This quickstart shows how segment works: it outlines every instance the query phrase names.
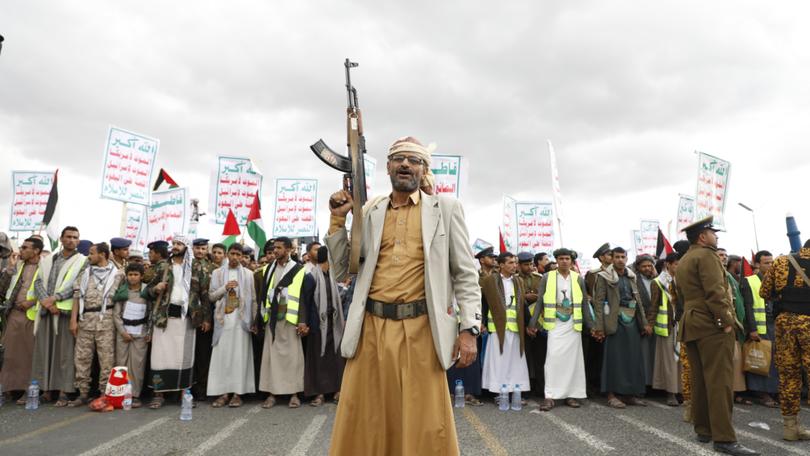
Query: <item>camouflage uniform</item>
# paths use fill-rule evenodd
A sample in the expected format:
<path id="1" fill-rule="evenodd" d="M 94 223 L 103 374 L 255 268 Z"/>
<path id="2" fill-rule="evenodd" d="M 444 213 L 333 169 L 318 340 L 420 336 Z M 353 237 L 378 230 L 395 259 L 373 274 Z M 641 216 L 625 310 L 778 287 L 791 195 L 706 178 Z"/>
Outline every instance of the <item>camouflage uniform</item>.
<path id="1" fill-rule="evenodd" d="M 810 314 L 800 314 L 786 310 L 781 296 L 787 289 L 798 290 L 806 290 L 807 286 L 799 274 L 795 273 L 786 256 L 781 256 L 775 260 L 773 267 L 763 278 L 760 290 L 760 296 L 767 300 L 774 299 L 774 309 L 777 314 L 775 321 L 776 364 L 779 377 L 778 389 L 782 415 L 789 417 L 799 415 L 802 385 L 802 368 L 810 370 Z M 802 248 L 798 254 L 798 262 L 810 260 L 810 249 Z M 789 278 L 792 274 L 793 282 L 789 284 Z M 804 305 L 810 306 L 810 302 Z"/>
<path id="2" fill-rule="evenodd" d="M 106 279 L 114 281 L 108 299 L 106 311 L 87 311 L 101 308 L 103 304 L 103 291 L 96 288 L 96 279 L 91 275 L 89 279 L 84 302 L 85 313 L 79 316 L 78 327 L 74 351 L 75 377 L 75 386 L 82 395 L 87 395 L 90 389 L 92 364 L 94 356 L 97 352 L 100 366 L 99 383 L 99 390 L 104 393 L 110 373 L 115 361 L 115 329 L 113 315 L 113 303 L 109 300 L 123 277 L 119 274 Z M 81 278 L 77 278 L 74 288 L 74 297 L 79 299 Z"/>
<path id="3" fill-rule="evenodd" d="M 199 327 L 196 332 L 194 364 L 194 385 L 191 390 L 195 397 L 202 397 L 206 396 L 210 362 L 213 346 L 213 330 L 210 329 L 204 333 Z M 201 300 L 200 305 L 208 307 L 208 314 L 213 316 L 213 305 L 208 298 L 209 285 L 212 271 L 216 269 L 216 265 L 207 259 L 193 259 L 192 264 L 192 269 L 193 277 L 198 277 L 201 284 L 201 294 L 205 296 Z"/>
<path id="4" fill-rule="evenodd" d="M 169 296 L 173 287 L 174 279 L 170 260 L 162 260 L 152 267 L 155 273 L 144 292 L 144 297 L 155 301 L 151 319 L 153 326 L 159 328 L 166 328 L 168 319 Z M 202 263 L 192 261 L 192 266 L 188 306 L 188 314 L 191 319 L 191 326 L 196 328 L 205 323 L 211 321 L 211 315 L 208 294 L 210 275 L 205 272 Z M 157 298 L 159 293 L 155 290 L 155 286 L 163 281 L 164 273 L 166 277 L 166 286 L 159 302 Z"/>

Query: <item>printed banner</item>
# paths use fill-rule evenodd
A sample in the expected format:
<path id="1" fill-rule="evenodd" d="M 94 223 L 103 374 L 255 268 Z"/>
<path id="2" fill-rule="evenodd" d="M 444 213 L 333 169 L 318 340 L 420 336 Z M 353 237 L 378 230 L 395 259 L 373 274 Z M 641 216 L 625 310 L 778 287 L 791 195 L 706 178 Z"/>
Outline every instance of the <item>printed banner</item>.
<path id="1" fill-rule="evenodd" d="M 554 208 L 558 222 L 561 225 L 562 219 L 562 201 L 560 184 L 556 159 L 556 153 L 550 140 L 547 140 L 550 159 L 550 163 L 552 187 L 552 193 Z"/>
<path id="2" fill-rule="evenodd" d="M 141 205 L 150 205 L 150 194 L 153 170 L 159 147 L 159 140 L 111 126 L 108 133 L 102 177 L 101 197 Z"/>
<path id="3" fill-rule="evenodd" d="M 527 252 L 536 253 L 543 252 L 550 253 L 553 249 L 554 241 L 553 204 L 549 202 L 517 202 L 515 206 L 517 225 L 517 235 L 518 245 L 517 252 Z"/>
<path id="4" fill-rule="evenodd" d="M 132 241 L 131 250 L 144 251 L 146 248 L 146 231 L 148 225 L 146 221 L 146 208 L 141 206 L 127 206 L 126 221 L 124 237 Z"/>
<path id="5" fill-rule="evenodd" d="M 455 197 L 459 198 L 460 194 L 462 163 L 462 157 L 455 155 L 433 155 L 431 158 L 431 170 L 435 178 L 435 194 Z"/>
<path id="6" fill-rule="evenodd" d="M 276 180 L 276 191 L 273 220 L 273 237 L 284 236 L 292 238 L 318 236 L 316 218 L 318 181 L 314 179 L 302 179 L 280 178 Z"/>
<path id="7" fill-rule="evenodd" d="M 676 227 L 677 235 L 678 239 L 686 239 L 685 233 L 682 233 L 681 230 L 695 221 L 695 200 L 693 197 L 681 194 L 679 198 Z"/>
<path id="8" fill-rule="evenodd" d="M 239 225 L 243 226 L 247 224 L 247 220 L 254 197 L 258 192 L 261 196 L 262 176 L 254 166 L 249 158 L 219 156 L 215 184 L 212 188 L 216 191 L 212 198 L 215 223 L 224 225 L 229 209 L 232 210 Z"/>
<path id="9" fill-rule="evenodd" d="M 376 172 L 377 166 L 377 160 L 367 154 L 364 154 L 364 160 L 365 178 L 367 194 L 367 198 L 371 198 L 374 194 Z"/>
<path id="10" fill-rule="evenodd" d="M 704 153 L 699 152 L 698 176 L 694 220 L 700 220 L 711 215 L 715 217 L 713 225 L 720 229 L 725 229 L 724 214 L 730 169 L 730 162 L 718 158 Z"/>
<path id="11" fill-rule="evenodd" d="M 659 221 L 655 220 L 642 220 L 640 230 L 641 239 L 640 250 L 641 254 L 647 254 L 655 256 L 657 247 L 659 225 Z"/>
<path id="12" fill-rule="evenodd" d="M 12 171 L 12 189 L 13 193 L 10 210 L 9 231 L 35 231 L 40 229 L 51 189 L 53 185 L 54 172 L 16 171 Z"/>
<path id="13" fill-rule="evenodd" d="M 187 202 L 187 188 L 176 188 L 152 193 L 151 204 L 148 209 L 147 214 L 148 228 L 147 243 L 158 240 L 163 240 L 170 241 L 173 237 L 174 233 L 185 233 L 188 203 Z"/>
<path id="14" fill-rule="evenodd" d="M 517 201 L 513 198 L 505 195 L 503 196 L 502 213 L 501 234 L 507 251 L 514 253 L 517 246 L 517 224 L 516 205 Z"/>

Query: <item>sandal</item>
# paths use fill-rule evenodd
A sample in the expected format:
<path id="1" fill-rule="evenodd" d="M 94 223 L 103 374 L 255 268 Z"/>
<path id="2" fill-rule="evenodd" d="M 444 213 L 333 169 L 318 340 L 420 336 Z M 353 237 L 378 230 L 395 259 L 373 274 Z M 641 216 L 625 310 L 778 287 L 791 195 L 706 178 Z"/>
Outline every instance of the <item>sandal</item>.
<path id="1" fill-rule="evenodd" d="M 735 403 L 741 405 L 747 405 L 749 406 L 753 404 L 750 400 L 747 399 L 742 396 L 736 396 L 734 400 Z"/>
<path id="2" fill-rule="evenodd" d="M 333 398 L 333 402 L 336 404 L 340 403 L 339 402 L 340 396 L 340 392 L 338 392 L 334 394 Z"/>
<path id="3" fill-rule="evenodd" d="M 69 400 L 66 394 L 60 394 L 57 401 L 55 402 L 54 406 L 57 407 L 65 407 L 69 404 Z"/>
<path id="4" fill-rule="evenodd" d="M 78 407 L 84 405 L 86 405 L 89 401 L 89 396 L 81 394 L 78 396 L 72 401 L 67 402 L 67 407 Z M 57 407 L 59 406 L 59 402 L 61 402 L 61 398 L 60 397 L 60 401 L 58 401 L 56 405 Z"/>
<path id="5" fill-rule="evenodd" d="M 470 395 L 468 395 L 465 399 L 465 403 L 474 406 L 478 407 L 479 406 L 483 406 L 484 404 L 483 402 L 474 396 Z"/>
<path id="6" fill-rule="evenodd" d="M 680 405 L 677 399 L 678 398 L 673 395 L 672 395 L 667 398 L 666 405 L 673 407 L 677 407 Z"/>
<path id="7" fill-rule="evenodd" d="M 241 407 L 243 403 L 241 398 L 238 395 L 234 394 L 234 395 L 231 399 L 228 405 L 228 407 L 232 408 L 236 408 Z"/>
<path id="8" fill-rule="evenodd" d="M 631 396 L 624 402 L 629 405 L 646 407 L 647 403 L 643 400 L 639 398 L 632 396 Z"/>
<path id="9" fill-rule="evenodd" d="M 228 394 L 223 394 L 214 401 L 211 405 L 211 407 L 216 408 L 220 408 L 224 406 L 225 406 L 229 399 Z"/>
<path id="10" fill-rule="evenodd" d="M 266 409 L 270 409 L 271 408 L 275 405 L 276 401 L 275 397 L 271 393 L 262 405 L 262 408 Z"/>
<path id="11" fill-rule="evenodd" d="M 135 409 L 140 408 L 142 407 L 142 403 L 140 399 L 138 398 L 133 398 L 132 401 L 131 408 Z"/>
<path id="12" fill-rule="evenodd" d="M 289 402 L 289 408 L 293 409 L 298 408 L 301 406 L 301 402 L 297 395 L 293 395 L 295 396 L 292 396 Z"/>
<path id="13" fill-rule="evenodd" d="M 565 401 L 565 405 L 566 405 L 572 408 L 580 408 L 581 404 L 577 399 L 573 398 L 567 398 Z"/>
<path id="14" fill-rule="evenodd" d="M 771 397 L 769 395 L 759 401 L 762 406 L 764 406 L 770 408 L 779 408 L 780 404 Z"/>
<path id="15" fill-rule="evenodd" d="M 23 394 L 22 394 L 20 398 L 16 401 L 16 405 L 23 406 L 26 404 L 26 400 L 27 398 L 25 393 Z"/>
<path id="16" fill-rule="evenodd" d="M 322 394 L 318 394 L 309 404 L 310 406 L 317 407 L 323 405 L 324 401 L 324 397 Z"/>
<path id="17" fill-rule="evenodd" d="M 553 399 L 548 399 L 548 398 L 543 400 L 543 402 L 538 406 L 539 410 L 544 411 L 550 411 L 555 405 L 555 403 Z"/>
<path id="18" fill-rule="evenodd" d="M 163 406 L 165 402 L 165 398 L 162 396 L 154 396 L 151 401 L 149 405 L 149 408 L 155 410 L 159 409 Z"/>
<path id="19" fill-rule="evenodd" d="M 617 409 L 625 409 L 627 405 L 616 397 L 614 397 L 609 399 L 607 403 L 609 407 Z"/>

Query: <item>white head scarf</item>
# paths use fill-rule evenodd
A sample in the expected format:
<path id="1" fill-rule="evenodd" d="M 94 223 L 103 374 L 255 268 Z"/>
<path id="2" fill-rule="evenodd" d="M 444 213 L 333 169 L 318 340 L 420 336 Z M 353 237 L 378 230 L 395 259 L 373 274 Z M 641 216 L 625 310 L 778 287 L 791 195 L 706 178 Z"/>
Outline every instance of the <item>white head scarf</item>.
<path id="1" fill-rule="evenodd" d="M 179 242 L 185 245 L 186 249 L 183 260 L 182 267 L 183 272 L 182 277 L 182 282 L 184 291 L 182 301 L 183 310 L 181 314 L 181 318 L 185 318 L 188 309 L 190 290 L 190 285 L 192 273 L 191 269 L 193 256 L 192 251 L 190 247 L 191 243 L 187 237 L 181 233 L 174 233 L 172 240 L 174 242 Z M 175 277 L 174 280 L 179 279 Z"/>

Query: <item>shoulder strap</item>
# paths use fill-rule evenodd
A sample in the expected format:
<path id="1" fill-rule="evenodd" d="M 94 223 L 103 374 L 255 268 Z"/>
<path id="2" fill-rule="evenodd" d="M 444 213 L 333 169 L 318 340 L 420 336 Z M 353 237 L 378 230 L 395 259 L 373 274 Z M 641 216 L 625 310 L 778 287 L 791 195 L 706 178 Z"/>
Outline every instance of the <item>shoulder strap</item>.
<path id="1" fill-rule="evenodd" d="M 793 255 L 788 255 L 787 258 L 790 263 L 794 268 L 803 280 L 806 285 L 810 288 L 810 280 L 806 274 L 803 269 L 798 263 Z"/>
<path id="2" fill-rule="evenodd" d="M 301 264 L 295 264 L 283 277 L 275 286 L 276 289 L 284 288 L 288 287 L 293 281 L 296 275 L 303 267 Z"/>

